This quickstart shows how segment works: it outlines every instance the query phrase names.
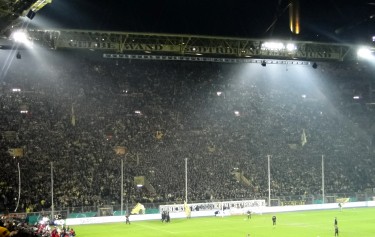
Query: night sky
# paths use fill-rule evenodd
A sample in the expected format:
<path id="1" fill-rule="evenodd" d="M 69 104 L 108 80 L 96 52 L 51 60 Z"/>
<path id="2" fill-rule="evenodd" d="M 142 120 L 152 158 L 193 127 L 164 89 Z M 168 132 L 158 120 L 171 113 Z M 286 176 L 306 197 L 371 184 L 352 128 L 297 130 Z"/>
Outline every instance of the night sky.
<path id="1" fill-rule="evenodd" d="M 337 42 L 360 41 L 371 41 L 371 35 L 375 35 L 375 16 L 375 0 L 300 0 L 301 35 L 296 36 L 291 34 L 289 30 L 289 15 L 286 9 L 289 0 L 234 0 L 230 1 L 206 0 L 156 0 L 152 1 L 140 0 L 107 1 L 87 0 L 77 0 L 71 1 L 53 0 L 52 3 L 40 10 L 34 20 L 41 21 L 43 26 L 48 27 L 93 30 L 102 30 L 167 33 L 230 36 L 252 38 L 270 38 L 268 37 L 287 39 Z M 267 30 L 275 20 L 274 28 Z"/>

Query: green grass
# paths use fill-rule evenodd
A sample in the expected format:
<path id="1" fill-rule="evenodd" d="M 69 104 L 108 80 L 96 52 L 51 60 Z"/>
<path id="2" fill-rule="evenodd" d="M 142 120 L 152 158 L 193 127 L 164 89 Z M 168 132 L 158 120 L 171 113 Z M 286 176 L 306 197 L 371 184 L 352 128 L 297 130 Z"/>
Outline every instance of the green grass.
<path id="1" fill-rule="evenodd" d="M 253 215 L 251 220 L 247 220 L 247 216 L 215 217 L 184 219 L 172 219 L 170 223 L 161 223 L 161 221 L 146 221 L 132 222 L 130 226 L 123 223 L 73 226 L 78 237 L 166 237 L 233 237 L 237 236 L 244 237 L 249 233 L 253 237 L 330 237 L 334 236 L 334 218 L 337 216 L 340 233 L 340 237 L 375 237 L 375 208 L 357 208 L 355 209 L 345 209 L 341 212 L 338 210 L 314 211 L 302 212 L 277 213 L 277 225 L 273 227 L 271 218 L 273 214 Z"/>

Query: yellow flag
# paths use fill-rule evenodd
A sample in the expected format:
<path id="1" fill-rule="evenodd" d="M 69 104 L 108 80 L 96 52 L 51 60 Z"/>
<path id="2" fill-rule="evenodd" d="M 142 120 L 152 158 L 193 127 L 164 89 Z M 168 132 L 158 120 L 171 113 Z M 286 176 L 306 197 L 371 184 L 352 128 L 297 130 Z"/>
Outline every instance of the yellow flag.
<path id="1" fill-rule="evenodd" d="M 161 131 L 156 131 L 155 139 L 156 138 L 158 140 L 162 139 L 164 135 Z"/>
<path id="2" fill-rule="evenodd" d="M 211 153 L 215 152 L 216 148 L 216 146 L 214 145 L 210 146 L 210 145 L 206 148 L 208 148 L 209 153 Z"/>
<path id="3" fill-rule="evenodd" d="M 114 149 L 116 155 L 125 155 L 127 152 L 127 150 L 125 146 L 116 146 Z"/>
<path id="4" fill-rule="evenodd" d="M 24 152 L 23 148 L 11 148 L 7 150 L 9 151 L 8 152 L 11 156 L 16 157 L 22 157 L 24 156 Z"/>
<path id="5" fill-rule="evenodd" d="M 145 209 L 144 205 L 140 204 L 142 203 L 137 203 L 135 207 L 132 209 L 131 214 L 145 214 Z"/>
<path id="6" fill-rule="evenodd" d="M 188 206 L 186 201 L 184 201 L 184 206 L 186 217 L 189 217 L 187 218 L 191 217 L 191 210 L 189 206 Z"/>
<path id="7" fill-rule="evenodd" d="M 350 201 L 350 198 L 336 198 L 336 203 L 346 203 Z"/>
<path id="8" fill-rule="evenodd" d="M 145 185 L 145 176 L 135 176 L 134 178 L 134 182 L 137 187 L 141 187 Z"/>

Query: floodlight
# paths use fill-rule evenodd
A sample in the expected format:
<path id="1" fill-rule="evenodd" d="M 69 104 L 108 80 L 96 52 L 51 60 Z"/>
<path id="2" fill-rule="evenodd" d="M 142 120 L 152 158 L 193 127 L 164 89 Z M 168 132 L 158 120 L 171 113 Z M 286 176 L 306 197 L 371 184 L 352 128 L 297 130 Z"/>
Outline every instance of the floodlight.
<path id="1" fill-rule="evenodd" d="M 27 39 L 26 33 L 25 33 L 21 31 L 17 31 L 13 33 L 11 37 L 17 42 L 25 42 Z"/>
<path id="2" fill-rule="evenodd" d="M 357 52 L 357 56 L 362 58 L 369 59 L 373 56 L 372 53 L 371 49 L 366 47 L 361 47 L 363 48 L 359 48 Z"/>
<path id="3" fill-rule="evenodd" d="M 294 51 L 298 48 L 293 44 L 292 43 L 288 43 L 286 47 L 286 48 L 289 52 Z"/>
<path id="4" fill-rule="evenodd" d="M 281 50 L 285 48 L 284 44 L 280 42 L 266 42 L 262 44 L 262 49 L 265 50 Z"/>
<path id="5" fill-rule="evenodd" d="M 11 40 L 12 38 L 15 42 L 24 44 L 25 46 L 32 47 L 32 42 L 28 39 L 28 35 L 25 32 L 21 31 L 16 31 L 11 34 Z"/>

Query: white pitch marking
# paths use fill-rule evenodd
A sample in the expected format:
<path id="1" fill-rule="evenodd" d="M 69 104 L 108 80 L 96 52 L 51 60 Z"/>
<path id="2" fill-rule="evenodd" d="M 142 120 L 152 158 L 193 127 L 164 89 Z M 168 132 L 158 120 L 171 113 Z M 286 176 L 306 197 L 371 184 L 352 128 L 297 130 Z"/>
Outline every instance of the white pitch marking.
<path id="1" fill-rule="evenodd" d="M 158 228 L 156 228 L 146 225 L 141 225 L 137 223 L 137 225 L 151 229 L 155 230 L 162 231 L 173 234 L 177 234 L 178 233 L 174 232 Z"/>

